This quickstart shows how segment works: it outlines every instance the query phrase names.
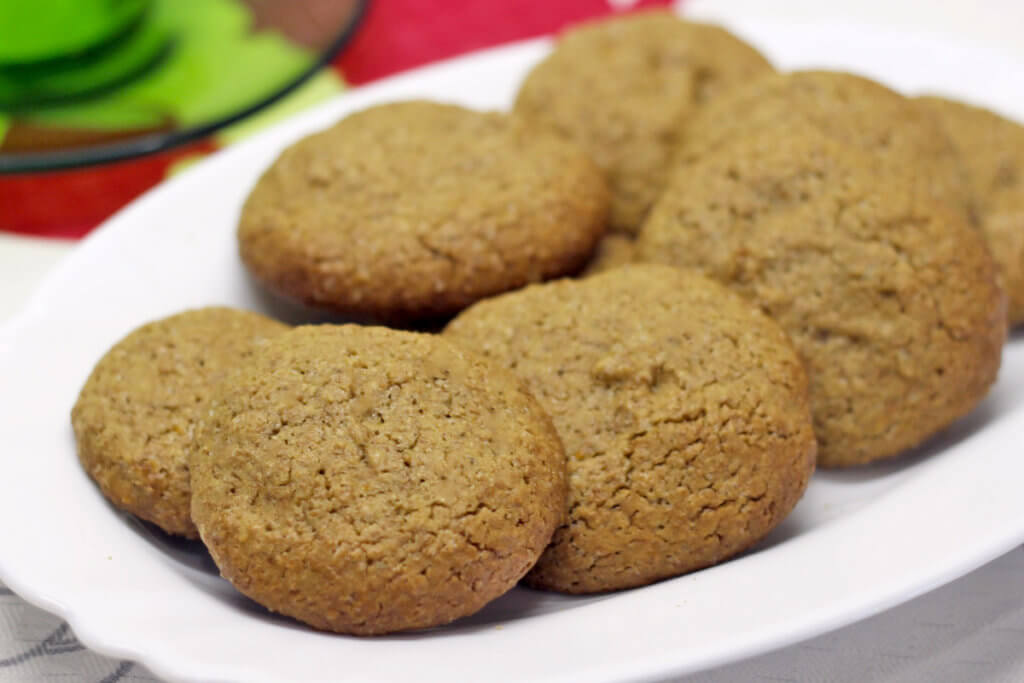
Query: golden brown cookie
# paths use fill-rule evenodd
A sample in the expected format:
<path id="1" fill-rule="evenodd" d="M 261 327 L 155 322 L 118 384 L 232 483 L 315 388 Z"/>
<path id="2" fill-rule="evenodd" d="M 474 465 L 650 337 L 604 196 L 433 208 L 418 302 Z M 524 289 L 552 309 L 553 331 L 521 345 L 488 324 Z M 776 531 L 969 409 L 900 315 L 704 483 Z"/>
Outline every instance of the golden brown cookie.
<path id="1" fill-rule="evenodd" d="M 1001 269 L 1009 300 L 1008 313 L 1010 325 L 1024 322 L 1024 126 L 985 109 L 938 97 L 921 97 L 916 101 L 934 114 L 954 144 L 965 167 L 979 221 L 988 239 L 995 259 Z"/>
<path id="2" fill-rule="evenodd" d="M 352 325 L 298 327 L 265 346 L 219 394 L 192 458 L 193 518 L 222 574 L 242 592 L 271 609 L 321 629 L 354 634 L 374 634 L 439 625 L 473 612 L 514 586 L 536 560 L 564 515 L 566 489 L 564 451 L 548 417 L 512 374 L 436 336 Z"/>
<path id="3" fill-rule="evenodd" d="M 666 11 L 648 11 L 574 26 L 561 37 L 552 53 L 529 73 L 518 94 L 514 111 L 581 144 L 607 173 L 612 192 L 611 226 L 614 230 L 634 234 L 665 183 L 664 176 L 680 125 L 696 110 L 728 88 L 773 70 L 767 60 L 749 45 L 719 27 L 686 21 Z"/>
<path id="4" fill-rule="evenodd" d="M 587 276 L 606 271 L 635 261 L 634 247 L 634 238 L 629 235 L 618 233 L 607 234 L 599 243 L 594 253 L 581 275 Z"/>
<path id="5" fill-rule="evenodd" d="M 284 151 L 258 182 L 243 208 L 238 233 L 241 258 L 255 277 L 276 292 L 346 314 L 399 322 L 449 315 L 479 298 L 580 269 L 604 231 L 609 199 L 603 176 L 580 148 L 547 132 L 534 130 L 506 114 L 477 112 L 451 105 L 415 101 L 381 105 L 350 115 L 327 130 L 305 138 Z"/>
<path id="6" fill-rule="evenodd" d="M 960 210 L 971 212 L 971 196 L 965 184 L 965 172 L 950 140 L 932 118 L 911 100 L 869 79 L 847 73 L 830 71 L 800 71 L 789 73 L 764 75 L 718 98 L 689 121 L 683 130 L 673 172 L 687 173 L 686 166 L 704 157 L 738 137 L 746 137 L 755 133 L 771 136 L 774 129 L 794 121 L 803 122 L 834 141 L 860 151 L 879 173 L 901 172 L 915 177 L 921 191 Z"/>
<path id="7" fill-rule="evenodd" d="M 1005 333 L 1005 298 L 997 282 L 996 268 L 979 231 L 969 225 L 962 214 L 915 191 L 915 180 L 899 174 L 882 176 L 872 161 L 795 119 L 767 136 L 755 133 L 724 144 L 678 176 L 657 204 L 637 241 L 637 259 L 698 269 L 755 302 L 787 331 L 808 367 L 820 466 L 858 465 L 901 453 L 970 411 L 986 393 L 997 375 Z"/>
<path id="8" fill-rule="evenodd" d="M 219 307 L 212 307 L 183 312 L 142 326 L 114 345 L 95 366 L 72 410 L 71 416 L 80 462 L 107 498 L 116 506 L 157 525 L 168 532 L 196 539 L 197 532 L 190 518 L 190 495 L 188 457 L 196 426 L 206 409 L 214 387 L 230 370 L 273 336 L 280 334 L 287 326 L 255 313 Z"/>
<path id="9" fill-rule="evenodd" d="M 803 493 L 814 467 L 815 451 L 804 370 L 792 346 L 778 326 L 734 293 L 702 276 L 661 266 L 629 265 L 582 280 L 564 280 L 531 287 L 478 303 L 458 315 L 443 334 L 516 371 L 552 418 L 567 450 L 570 486 L 568 519 L 526 579 L 533 585 L 577 594 L 637 586 L 720 562 L 752 545 L 786 516 Z"/>

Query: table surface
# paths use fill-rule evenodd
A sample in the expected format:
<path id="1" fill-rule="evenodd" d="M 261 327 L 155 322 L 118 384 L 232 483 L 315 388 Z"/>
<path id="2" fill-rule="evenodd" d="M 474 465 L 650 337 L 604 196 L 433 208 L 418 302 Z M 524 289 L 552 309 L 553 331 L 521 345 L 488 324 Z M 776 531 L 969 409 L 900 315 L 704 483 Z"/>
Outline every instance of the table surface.
<path id="1" fill-rule="evenodd" d="M 937 682 L 1020 683 L 1024 678 L 1024 549 L 1020 547 L 962 578 L 875 617 L 779 651 L 679 680 L 706 683 L 735 683 L 751 681 L 828 681 L 832 683 L 884 683 Z M 767 17 L 778 20 L 839 19 L 927 30 L 982 44 L 1024 58 L 1020 31 L 1024 26 L 1024 3 L 1017 0 L 864 0 L 824 3 L 812 0 L 691 0 L 685 4 L 689 13 L 726 22 L 735 17 Z M 109 659 L 85 649 L 61 620 L 27 604 L 0 584 L 0 681 L 158 681 L 156 677 L 137 664 Z M 74 247 L 74 243 L 0 234 L 0 325 L 18 312 L 48 272 Z"/>

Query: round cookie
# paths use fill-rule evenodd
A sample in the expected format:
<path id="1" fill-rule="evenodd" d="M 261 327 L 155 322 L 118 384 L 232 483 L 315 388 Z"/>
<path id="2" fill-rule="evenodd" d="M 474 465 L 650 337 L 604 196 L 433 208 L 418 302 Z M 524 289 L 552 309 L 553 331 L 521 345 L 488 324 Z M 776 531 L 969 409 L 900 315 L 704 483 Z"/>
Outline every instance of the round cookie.
<path id="1" fill-rule="evenodd" d="M 245 594 L 269 608 L 325 630 L 355 634 L 374 634 L 439 625 L 469 614 L 513 587 L 539 556 L 563 516 L 566 492 L 564 451 L 548 417 L 512 374 L 433 335 L 348 325 L 298 327 L 263 347 L 218 395 L 192 457 L 193 519 L 224 577 Z"/>
<path id="2" fill-rule="evenodd" d="M 800 498 L 814 469 L 815 449 L 804 370 L 789 341 L 775 323 L 727 289 L 697 274 L 660 266 L 629 265 L 582 280 L 564 280 L 534 286 L 478 303 L 455 318 L 442 334 L 514 370 L 551 416 L 566 448 L 569 472 L 569 516 L 526 580 L 533 586 L 573 593 L 589 593 L 637 586 L 720 562 L 750 546 L 782 520 Z"/>
<path id="3" fill-rule="evenodd" d="M 848 73 L 829 71 L 799 71 L 788 73 L 767 74 L 733 90 L 709 104 L 688 122 L 681 135 L 672 172 L 691 173 L 686 167 L 739 137 L 746 137 L 756 133 L 774 135 L 774 129 L 794 121 L 802 122 L 835 141 L 860 151 L 879 173 L 902 172 L 917 179 L 921 191 L 958 209 L 970 213 L 972 206 L 963 168 L 950 140 L 932 118 L 911 100 L 874 81 Z"/>
<path id="4" fill-rule="evenodd" d="M 241 259 L 255 277 L 275 292 L 345 314 L 401 322 L 451 315 L 479 298 L 580 269 L 605 229 L 609 198 L 603 176 L 580 148 L 550 133 L 534 130 L 507 114 L 477 112 L 451 105 L 414 101 L 382 105 L 349 115 L 330 128 L 301 140 L 284 151 L 257 183 L 243 207 L 238 232 Z"/>
<path id="5" fill-rule="evenodd" d="M 113 346 L 98 362 L 81 391 L 70 415 L 81 463 L 113 505 L 157 525 L 167 532 L 193 538 L 199 537 L 190 517 L 190 494 L 188 456 L 196 427 L 207 407 L 212 391 L 226 373 L 287 326 L 255 313 L 213 306 L 184 312 L 141 326 Z"/>
<path id="6" fill-rule="evenodd" d="M 787 331 L 807 366 L 821 466 L 847 466 L 902 453 L 970 411 L 987 392 L 998 371 L 1005 334 L 1005 298 L 997 282 L 997 271 L 980 232 L 969 225 L 961 213 L 914 191 L 914 180 L 899 174 L 887 176 L 851 148 L 830 139 L 798 120 L 776 127 L 771 137 L 754 133 L 723 146 L 676 177 L 652 213 L 636 243 L 638 260 L 698 269 L 755 302 Z"/>
<path id="7" fill-rule="evenodd" d="M 994 257 L 1001 269 L 1009 300 L 1008 313 L 1010 325 L 1024 323 L 1024 126 L 985 109 L 938 97 L 922 97 L 915 100 L 935 116 L 954 144 L 965 167 L 979 221 L 988 239 Z"/>
<path id="8" fill-rule="evenodd" d="M 626 16 L 586 23 L 570 29 L 561 37 L 552 53 L 529 73 L 518 94 L 514 111 L 583 145 L 607 175 L 612 190 L 611 229 L 634 234 L 665 183 L 665 174 L 681 123 L 699 108 L 729 87 L 773 70 L 769 62 L 752 47 L 717 26 L 685 21 L 666 11 L 643 11 Z"/>

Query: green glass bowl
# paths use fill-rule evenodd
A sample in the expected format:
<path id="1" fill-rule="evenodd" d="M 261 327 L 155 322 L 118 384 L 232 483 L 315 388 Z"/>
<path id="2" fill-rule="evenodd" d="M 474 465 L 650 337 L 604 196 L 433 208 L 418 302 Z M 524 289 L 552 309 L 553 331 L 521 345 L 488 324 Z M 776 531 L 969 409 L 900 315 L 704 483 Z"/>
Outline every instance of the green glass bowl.
<path id="1" fill-rule="evenodd" d="M 124 33 L 141 18 L 152 0 L 0 0 L 0 67 L 11 65 L 26 65 L 71 58 L 101 46 Z"/>
<path id="2" fill-rule="evenodd" d="M 369 0 L 31 0 L 0 0 L 0 147 L 0 174 L 65 169 L 121 160 L 161 151 L 201 138 L 249 116 L 291 92 L 331 60 L 350 39 L 364 15 Z M 14 34 L 9 24 L 22 11 L 26 35 L 31 24 L 30 9 L 46 6 L 53 11 L 53 20 L 65 21 L 73 8 L 98 12 L 105 20 L 86 21 L 62 41 L 48 37 L 54 25 L 36 17 L 35 38 L 4 43 L 5 33 Z M 105 6 L 117 7 L 106 15 L 99 11 Z"/>

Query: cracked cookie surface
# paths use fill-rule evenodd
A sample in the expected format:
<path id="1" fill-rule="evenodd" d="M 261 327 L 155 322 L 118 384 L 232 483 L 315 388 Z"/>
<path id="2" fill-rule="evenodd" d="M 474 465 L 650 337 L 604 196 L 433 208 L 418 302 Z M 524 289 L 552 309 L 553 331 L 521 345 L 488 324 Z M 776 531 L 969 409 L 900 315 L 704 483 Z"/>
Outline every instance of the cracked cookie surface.
<path id="1" fill-rule="evenodd" d="M 989 241 L 994 258 L 1001 268 L 1008 297 L 1008 318 L 1011 325 L 1024 323 L 1024 126 L 985 109 L 938 97 L 921 97 L 915 101 L 934 114 L 953 142 L 965 167 L 979 221 Z"/>
<path id="2" fill-rule="evenodd" d="M 807 367 L 821 466 L 855 465 L 899 454 L 971 411 L 995 381 L 1006 332 L 1004 295 L 998 284 L 996 268 L 980 231 L 970 226 L 961 213 L 916 192 L 915 180 L 899 174 L 882 175 L 871 161 L 796 119 L 765 136 L 754 134 L 734 140 L 679 174 L 652 213 L 637 241 L 638 260 L 698 269 L 756 303 L 788 332 Z"/>
<path id="3" fill-rule="evenodd" d="M 170 533 L 196 538 L 198 534 L 191 520 L 188 458 L 197 425 L 215 387 L 230 370 L 270 338 L 288 329 L 285 325 L 255 313 L 219 307 L 212 307 L 183 312 L 142 326 L 114 345 L 95 366 L 72 410 L 71 419 L 81 463 L 109 500 L 120 508 L 157 525 Z"/>
<path id="4" fill-rule="evenodd" d="M 772 137 L 776 131 L 795 121 L 812 128 L 817 132 L 866 156 L 865 161 L 881 172 L 890 173 L 897 170 L 914 179 L 917 190 L 970 216 L 973 209 L 971 193 L 967 189 L 965 171 L 950 139 L 934 119 L 908 98 L 872 80 L 849 73 L 833 71 L 798 71 L 764 75 L 730 91 L 701 110 L 683 128 L 671 173 L 689 173 L 686 166 L 710 154 L 738 137 L 748 137 L 757 132 Z"/>
<path id="5" fill-rule="evenodd" d="M 603 175 L 578 146 L 505 114 L 477 112 L 451 105 L 416 101 L 382 105 L 349 115 L 331 127 L 288 147 L 258 181 L 243 208 L 238 231 L 241 258 L 252 274 L 271 289 L 304 302 L 350 315 L 402 322 L 450 315 L 476 300 L 532 282 L 573 272 L 583 265 L 605 229 L 609 198 Z"/>
<path id="6" fill-rule="evenodd" d="M 569 475 L 568 517 L 526 580 L 534 586 L 574 593 L 598 592 L 637 586 L 720 562 L 752 545 L 787 515 L 802 494 L 814 467 L 815 451 L 804 371 L 792 346 L 775 323 L 726 288 L 699 275 L 661 266 L 629 265 L 582 280 L 565 280 L 538 285 L 475 304 L 453 320 L 442 334 L 516 371 L 552 418 L 565 446 Z"/>
<path id="7" fill-rule="evenodd" d="M 585 23 L 569 29 L 558 41 L 553 52 L 530 72 L 518 93 L 514 111 L 581 144 L 607 174 L 612 193 L 611 228 L 634 235 L 666 182 L 664 177 L 680 126 L 696 110 L 728 88 L 773 70 L 768 61 L 752 47 L 718 26 L 686 21 L 667 11 L 645 11 L 622 17 Z"/>
<path id="8" fill-rule="evenodd" d="M 548 417 L 512 374 L 436 336 L 348 325 L 295 328 L 264 347 L 218 396 L 192 458 L 193 517 L 222 574 L 242 592 L 271 609 L 321 629 L 354 634 L 373 634 L 440 625 L 474 612 L 515 585 L 545 547 L 564 513 L 566 490 L 564 452 Z"/>

